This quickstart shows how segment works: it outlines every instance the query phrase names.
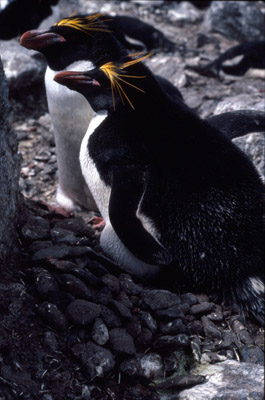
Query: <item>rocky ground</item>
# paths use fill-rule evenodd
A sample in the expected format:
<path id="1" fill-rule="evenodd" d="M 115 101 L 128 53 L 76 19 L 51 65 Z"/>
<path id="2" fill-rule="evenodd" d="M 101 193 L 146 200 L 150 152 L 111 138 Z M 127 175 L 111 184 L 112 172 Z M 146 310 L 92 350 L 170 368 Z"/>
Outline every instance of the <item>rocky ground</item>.
<path id="1" fill-rule="evenodd" d="M 78 212 L 73 216 L 51 210 L 48 205 L 53 205 L 57 182 L 55 146 L 43 86 L 40 82 L 34 87 L 17 90 L 17 83 L 10 78 L 10 121 L 17 134 L 22 161 L 20 187 L 25 200 L 21 202 L 19 229 L 20 252 L 12 265 L 6 266 L 0 279 L 0 400 L 31 399 L 59 400 L 72 399 L 76 400 L 185 399 L 262 399 L 262 367 L 264 363 L 264 330 L 249 320 L 245 320 L 229 307 L 222 306 L 203 293 L 174 293 L 163 287 L 153 286 L 138 281 L 102 255 L 98 243 L 100 232 L 91 226 L 92 213 Z M 99 3 L 102 10 L 137 16 L 161 29 L 178 47 L 173 54 L 157 53 L 147 62 L 152 70 L 170 79 L 180 88 L 187 103 L 204 118 L 225 110 L 245 108 L 264 109 L 264 81 L 250 75 L 238 78 L 223 75 L 220 79 L 203 77 L 187 69 L 188 65 L 212 59 L 237 41 L 217 33 L 208 33 L 202 26 L 207 10 L 199 10 L 188 5 L 176 8 L 165 2 L 155 5 L 134 2 L 90 2 L 90 11 L 96 11 Z M 240 140 L 240 145 L 251 157 L 262 174 L 264 167 L 264 136 L 255 134 Z M 211 382 L 211 377 L 221 366 L 230 373 L 230 377 L 222 375 L 223 383 Z M 86 2 L 80 2 L 81 9 Z"/>

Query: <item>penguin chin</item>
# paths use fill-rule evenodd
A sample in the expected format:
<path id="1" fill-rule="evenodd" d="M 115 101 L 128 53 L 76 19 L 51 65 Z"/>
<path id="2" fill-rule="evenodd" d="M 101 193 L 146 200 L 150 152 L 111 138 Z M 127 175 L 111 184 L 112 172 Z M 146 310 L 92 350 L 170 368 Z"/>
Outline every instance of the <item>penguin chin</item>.
<path id="1" fill-rule="evenodd" d="M 25 32 L 21 37 L 20 40 L 20 45 L 21 45 L 26 48 L 34 50 L 39 51 L 54 44 L 59 43 L 66 42 L 66 39 L 62 36 L 56 33 L 52 32 L 43 31 L 35 30 Z"/>

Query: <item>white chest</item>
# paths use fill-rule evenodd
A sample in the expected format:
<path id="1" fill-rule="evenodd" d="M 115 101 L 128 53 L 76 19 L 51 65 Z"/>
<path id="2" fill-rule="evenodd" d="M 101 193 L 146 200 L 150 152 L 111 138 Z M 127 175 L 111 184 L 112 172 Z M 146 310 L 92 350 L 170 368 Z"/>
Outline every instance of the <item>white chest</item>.
<path id="1" fill-rule="evenodd" d="M 102 111 L 94 116 L 91 121 L 83 140 L 81 145 L 80 154 L 80 161 L 82 173 L 89 188 L 95 200 L 99 210 L 106 222 L 109 218 L 109 214 L 108 211 L 110 195 L 110 189 L 101 179 L 95 164 L 91 158 L 89 154 L 88 147 L 88 142 L 90 137 L 98 126 L 102 123 L 107 116 L 107 111 Z"/>

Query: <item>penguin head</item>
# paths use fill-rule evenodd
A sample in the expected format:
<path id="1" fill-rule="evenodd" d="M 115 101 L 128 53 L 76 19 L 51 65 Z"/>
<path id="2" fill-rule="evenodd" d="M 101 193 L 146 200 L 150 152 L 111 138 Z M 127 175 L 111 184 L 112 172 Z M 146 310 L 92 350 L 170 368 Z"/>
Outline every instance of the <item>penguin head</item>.
<path id="1" fill-rule="evenodd" d="M 76 15 L 61 19 L 61 20 L 47 30 L 43 31 L 37 30 L 28 31 L 23 34 L 20 40 L 20 44 L 26 48 L 39 51 L 45 55 L 48 64 L 50 68 L 56 71 L 62 70 L 77 61 L 88 61 L 94 65 L 97 66 L 107 61 L 111 55 L 116 59 L 127 54 L 126 50 L 111 33 L 108 28 L 104 23 L 105 19 L 103 14 L 96 13 L 88 15 Z"/>
<path id="2" fill-rule="evenodd" d="M 151 53 L 138 57 L 141 53 L 136 53 L 115 61 L 109 61 L 96 68 L 84 72 L 74 71 L 64 71 L 56 74 L 54 80 L 60 84 L 68 87 L 69 89 L 77 91 L 86 97 L 92 108 L 97 112 L 102 110 L 115 111 L 122 107 L 132 110 L 143 106 L 145 99 L 145 94 L 151 94 L 149 89 L 153 88 L 153 79 L 150 86 L 150 78 L 152 75 L 145 65 L 141 62 L 151 55 Z"/>

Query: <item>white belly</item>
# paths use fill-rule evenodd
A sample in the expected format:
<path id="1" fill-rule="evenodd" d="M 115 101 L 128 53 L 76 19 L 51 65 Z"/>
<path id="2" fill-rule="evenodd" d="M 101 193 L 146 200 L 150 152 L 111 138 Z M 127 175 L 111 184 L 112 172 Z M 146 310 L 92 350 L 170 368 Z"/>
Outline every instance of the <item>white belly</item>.
<path id="1" fill-rule="evenodd" d="M 62 206 L 68 209 L 74 208 L 74 203 L 79 204 L 89 209 L 95 209 L 95 204 L 93 199 L 83 178 L 79 161 L 80 146 L 94 112 L 85 98 L 80 94 L 56 83 L 53 79 L 56 72 L 47 67 L 45 78 L 46 91 L 49 110 L 51 117 L 56 146 L 57 159 L 58 165 L 59 189 L 57 195 L 57 199 Z M 68 66 L 67 69 L 80 70 L 88 68 L 87 64 L 80 63 L 79 66 L 73 65 Z"/>

